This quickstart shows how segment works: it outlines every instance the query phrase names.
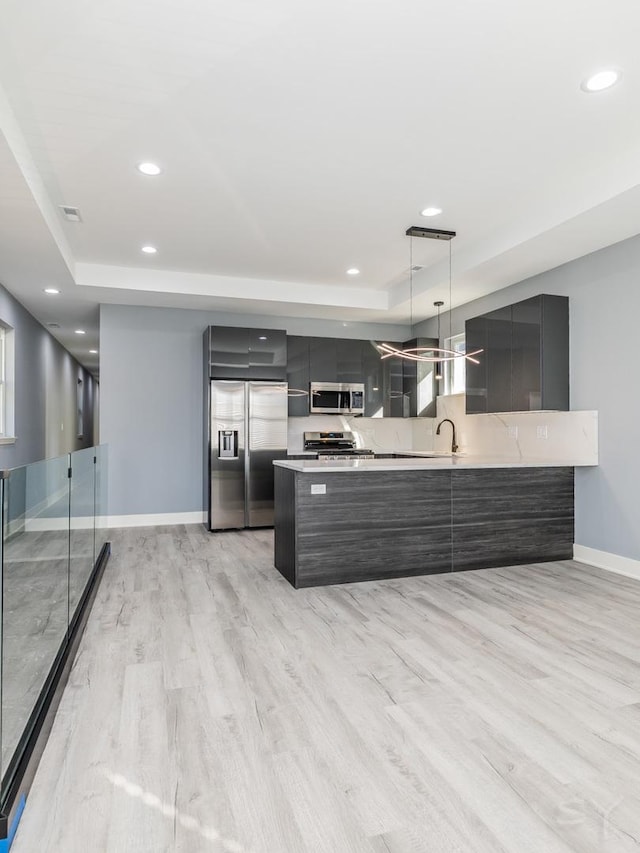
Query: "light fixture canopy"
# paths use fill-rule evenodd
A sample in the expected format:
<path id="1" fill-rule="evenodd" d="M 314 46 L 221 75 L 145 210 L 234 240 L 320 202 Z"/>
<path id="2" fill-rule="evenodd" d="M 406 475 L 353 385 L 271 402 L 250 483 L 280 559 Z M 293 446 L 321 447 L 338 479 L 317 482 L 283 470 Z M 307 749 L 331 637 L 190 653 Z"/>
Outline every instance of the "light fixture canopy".
<path id="1" fill-rule="evenodd" d="M 451 231 L 424 227 L 420 226 L 412 226 L 406 230 L 406 236 L 415 237 L 419 237 L 449 241 L 453 239 L 456 235 L 456 231 Z"/>

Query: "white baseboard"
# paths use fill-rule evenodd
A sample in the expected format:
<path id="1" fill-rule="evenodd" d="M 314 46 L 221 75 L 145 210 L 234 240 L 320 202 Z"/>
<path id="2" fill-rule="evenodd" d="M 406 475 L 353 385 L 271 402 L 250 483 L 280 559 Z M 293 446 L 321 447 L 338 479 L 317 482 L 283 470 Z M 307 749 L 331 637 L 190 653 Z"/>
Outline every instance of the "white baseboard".
<path id="1" fill-rule="evenodd" d="M 609 571 L 620 574 L 640 580 L 640 561 L 580 545 L 574 544 L 574 559 L 581 562 Z"/>
<path id="2" fill-rule="evenodd" d="M 98 516 L 95 521 L 97 529 L 156 526 L 186 524 L 201 524 L 207 521 L 207 512 L 183 512 L 177 513 L 142 514 L 115 516 Z M 52 518 L 40 517 L 12 522 L 8 531 L 9 535 L 20 532 L 31 533 L 53 531 L 66 531 L 69 527 L 69 519 L 65 517 Z M 71 526 L 72 531 L 86 529 L 92 529 L 94 525 L 94 517 L 74 517 Z"/>
<path id="3" fill-rule="evenodd" d="M 166 524 L 204 524 L 207 519 L 207 512 L 160 512 L 149 515 L 106 515 L 96 516 L 96 527 L 102 530 L 114 527 L 153 527 Z M 69 529 L 69 518 L 28 518 L 12 522 L 7 534 L 20 533 L 44 533 L 48 531 Z M 71 530 L 91 530 L 93 526 L 93 516 L 73 518 L 71 522 Z"/>
<path id="4" fill-rule="evenodd" d="M 24 521 L 24 533 L 55 531 L 64 531 L 69 529 L 70 526 L 68 517 L 62 517 L 52 518 L 43 517 L 39 518 L 29 518 Z M 88 517 L 74 517 L 71 522 L 71 530 L 92 530 L 94 527 L 94 519 L 92 515 Z"/>
<path id="5" fill-rule="evenodd" d="M 106 526 L 110 528 L 127 527 L 140 527 L 185 524 L 199 524 L 204 523 L 207 519 L 207 513 L 202 511 L 191 512 L 146 514 L 123 515 L 117 516 L 108 516 L 106 520 Z"/>

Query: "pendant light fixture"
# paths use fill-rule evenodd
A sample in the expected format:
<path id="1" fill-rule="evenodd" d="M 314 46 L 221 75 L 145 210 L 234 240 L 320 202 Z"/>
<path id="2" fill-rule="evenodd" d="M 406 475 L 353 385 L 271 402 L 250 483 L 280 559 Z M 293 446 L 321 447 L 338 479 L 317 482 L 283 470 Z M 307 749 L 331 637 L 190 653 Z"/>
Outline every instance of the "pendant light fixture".
<path id="1" fill-rule="evenodd" d="M 376 345 L 382 360 L 393 357 L 398 357 L 410 361 L 429 362 L 439 365 L 443 362 L 452 361 L 458 358 L 464 358 L 476 364 L 480 363 L 474 356 L 482 353 L 482 349 L 467 353 L 460 352 L 440 347 L 419 347 L 399 349 L 391 344 L 385 342 Z M 452 305 L 451 301 L 452 283 L 452 264 L 451 241 L 456 235 L 456 231 L 449 231 L 413 226 L 406 230 L 406 236 L 410 236 L 409 262 L 410 280 L 410 323 L 413 330 L 413 237 L 444 240 L 449 242 L 449 322 L 451 334 L 451 319 Z"/>

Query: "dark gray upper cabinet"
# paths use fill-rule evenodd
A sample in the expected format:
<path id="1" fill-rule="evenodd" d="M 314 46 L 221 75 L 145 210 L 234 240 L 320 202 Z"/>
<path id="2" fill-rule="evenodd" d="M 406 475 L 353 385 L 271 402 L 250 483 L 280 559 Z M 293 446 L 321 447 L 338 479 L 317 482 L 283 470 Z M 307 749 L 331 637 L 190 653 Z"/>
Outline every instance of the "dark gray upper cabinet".
<path id="1" fill-rule="evenodd" d="M 310 381 L 317 382 L 335 382 L 346 383 L 363 381 L 363 347 L 364 341 L 351 339 L 315 338 L 309 338 L 309 367 Z"/>
<path id="2" fill-rule="evenodd" d="M 402 364 L 403 374 L 404 416 L 413 417 L 436 417 L 436 410 L 437 382 L 435 378 L 436 366 L 433 362 L 420 362 L 403 359 Z M 438 347 L 437 339 L 417 338 L 403 344 L 404 349 Z"/>
<path id="3" fill-rule="evenodd" d="M 486 357 L 487 361 L 488 378 L 487 397 L 488 411 L 512 411 L 512 313 L 511 306 L 493 311 L 488 315 L 488 330 Z"/>
<path id="4" fill-rule="evenodd" d="M 359 383 L 363 382 L 363 345 L 367 343 L 361 340 L 345 339 L 339 339 L 335 341 L 337 357 L 337 381 L 341 383 Z"/>
<path id="5" fill-rule="evenodd" d="M 405 396 L 404 364 L 402 359 L 397 356 L 383 359 L 383 382 L 384 394 L 383 417 L 407 417 L 409 412 Z M 402 349 L 402 343 L 390 341 L 392 345 L 398 349 Z"/>
<path id="6" fill-rule="evenodd" d="M 384 371 L 384 365 L 374 341 L 360 341 L 362 357 L 362 380 L 365 385 L 365 404 L 364 417 L 372 417 L 384 411 L 385 390 Z"/>
<path id="7" fill-rule="evenodd" d="M 205 331 L 205 349 L 208 353 L 209 379 L 239 379 L 285 381 L 287 370 L 287 338 L 285 330 L 262 329 L 252 329 L 232 327 L 212 326 Z"/>
<path id="8" fill-rule="evenodd" d="M 512 305 L 511 369 L 512 375 L 512 395 L 511 406 L 513 411 L 528 411 L 542 409 L 542 341 L 541 328 L 543 320 L 543 303 L 541 298 L 534 298 Z"/>
<path id="9" fill-rule="evenodd" d="M 310 338 L 299 336 L 287 336 L 288 356 L 287 379 L 289 388 L 288 411 L 289 416 L 309 416 L 309 389 L 310 377 L 309 346 Z"/>
<path id="10" fill-rule="evenodd" d="M 309 373 L 311 382 L 338 382 L 338 360 L 337 339 L 311 337 L 309 339 Z"/>
<path id="11" fill-rule="evenodd" d="M 287 376 L 290 388 L 309 390 L 309 382 L 365 383 L 365 417 L 381 416 L 390 417 L 435 416 L 435 400 L 437 391 L 434 364 L 409 362 L 399 358 L 381 359 L 375 340 L 362 340 L 288 336 L 289 362 Z M 289 401 L 289 416 L 305 416 L 309 414 L 309 397 L 291 397 Z M 407 342 L 406 346 L 437 346 L 435 339 L 421 339 Z M 390 342 L 401 350 L 403 343 Z"/>
<path id="12" fill-rule="evenodd" d="M 569 318 L 567 297 L 543 294 L 466 321 L 466 351 L 482 349 L 478 366 L 468 361 L 466 367 L 466 413 L 550 410 L 569 410 Z"/>

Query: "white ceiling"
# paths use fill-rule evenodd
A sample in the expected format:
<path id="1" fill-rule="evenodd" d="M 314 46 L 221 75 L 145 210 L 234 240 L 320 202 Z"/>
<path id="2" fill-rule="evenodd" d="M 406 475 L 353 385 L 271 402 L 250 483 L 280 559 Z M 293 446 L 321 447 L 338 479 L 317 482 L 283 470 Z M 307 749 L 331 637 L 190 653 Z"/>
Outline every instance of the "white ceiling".
<path id="1" fill-rule="evenodd" d="M 184 5 L 172 0 L 4 0 L 0 12 L 0 279 L 42 322 L 59 322 L 55 335 L 87 366 L 98 367 L 87 350 L 98 345 L 97 307 L 101 302 L 192 307 L 278 315 L 398 322 L 408 320 L 409 225 L 453 229 L 453 303 L 461 303 L 640 232 L 640 52 L 640 5 L 634 0 L 537 0 L 449 1 L 413 0 L 326 0 L 322 4 L 295 0 L 192 0 Z M 413 240 L 413 262 L 425 267 L 413 280 L 415 319 L 432 314 L 434 299 L 448 300 L 448 243 Z M 623 80 L 609 91 L 587 95 L 579 85 L 590 72 L 613 65 L 623 69 Z M 134 167 L 143 159 L 158 162 L 165 170 L 157 179 L 140 175 Z M 58 211 L 61 204 L 80 207 L 83 223 L 67 223 Z M 426 220 L 419 211 L 428 204 L 442 207 L 443 215 Z M 55 282 L 63 294 L 46 298 L 42 288 Z M 139 252 L 145 242 L 159 247 L 155 257 Z M 79 342 L 72 330 L 81 322 L 89 334 Z M 345 275 L 351 265 L 362 270 L 357 278 Z"/>

